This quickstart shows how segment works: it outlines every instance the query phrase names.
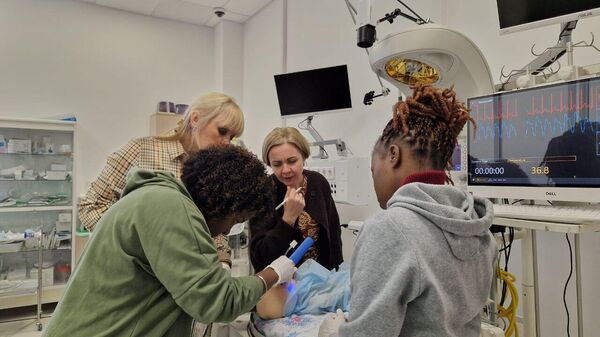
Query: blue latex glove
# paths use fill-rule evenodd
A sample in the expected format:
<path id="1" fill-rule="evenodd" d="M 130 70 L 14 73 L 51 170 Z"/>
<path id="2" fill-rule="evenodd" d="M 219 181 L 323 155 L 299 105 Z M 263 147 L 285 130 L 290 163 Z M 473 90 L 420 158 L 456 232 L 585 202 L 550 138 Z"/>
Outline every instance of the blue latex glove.
<path id="1" fill-rule="evenodd" d="M 338 335 L 339 327 L 345 320 L 344 314 L 341 309 L 337 309 L 335 313 L 328 313 L 326 317 L 321 324 L 319 328 L 318 337 L 337 337 Z"/>

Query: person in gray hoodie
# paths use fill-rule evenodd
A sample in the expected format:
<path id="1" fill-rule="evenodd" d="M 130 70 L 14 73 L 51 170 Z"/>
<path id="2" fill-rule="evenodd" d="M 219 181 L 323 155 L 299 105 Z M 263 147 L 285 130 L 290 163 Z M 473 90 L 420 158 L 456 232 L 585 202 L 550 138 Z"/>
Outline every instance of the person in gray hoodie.
<path id="1" fill-rule="evenodd" d="M 480 335 L 482 310 L 485 305 L 492 285 L 497 247 L 489 230 L 493 216 L 492 203 L 446 183 L 451 181 L 444 170 L 451 165 L 451 155 L 457 141 L 457 137 L 467 121 L 473 122 L 466 107 L 456 99 L 453 89 L 440 90 L 430 86 L 418 85 L 414 89 L 413 96 L 395 105 L 393 117 L 376 143 L 372 156 L 372 174 L 377 198 L 383 211 L 366 220 L 357 240 L 351 263 L 351 296 L 348 322 L 338 315 L 332 315 L 322 323 L 319 336 L 336 336 L 339 326 L 339 336 L 418 337 L 476 337 Z"/>

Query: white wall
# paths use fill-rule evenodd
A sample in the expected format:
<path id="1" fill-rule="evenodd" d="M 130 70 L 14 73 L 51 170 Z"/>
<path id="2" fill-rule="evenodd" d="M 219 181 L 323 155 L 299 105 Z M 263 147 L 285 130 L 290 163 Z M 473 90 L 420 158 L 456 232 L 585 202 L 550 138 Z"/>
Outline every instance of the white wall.
<path id="1" fill-rule="evenodd" d="M 214 31 L 215 57 L 214 55 L 215 64 L 214 68 L 215 72 L 215 90 L 226 93 L 235 98 L 238 104 L 242 104 L 243 92 L 243 46 L 244 26 L 236 22 L 221 20 L 215 27 Z"/>
<path id="2" fill-rule="evenodd" d="M 272 75 L 283 72 L 282 53 L 286 53 L 288 72 L 342 64 L 348 65 L 353 105 L 351 111 L 317 117 L 313 123 L 325 139 L 342 137 L 356 156 L 370 156 L 372 146 L 391 115 L 391 107 L 395 100 L 394 94 L 378 100 L 371 106 L 363 106 L 362 101 L 364 93 L 379 88 L 364 52 L 355 46 L 355 32 L 344 1 L 289 0 L 287 14 L 287 36 L 280 36 L 285 30 L 283 18 L 284 0 L 276 0 L 248 21 L 245 28 L 244 101 L 249 126 L 245 135 L 250 148 L 259 153 L 263 138 L 272 128 L 281 124 Z M 408 4 L 423 15 L 460 31 L 474 40 L 488 60 L 495 82 L 499 81 L 500 70 L 504 64 L 507 70 L 524 66 L 532 59 L 529 49 L 534 42 L 538 52 L 557 41 L 558 25 L 499 37 L 495 2 L 473 0 L 449 1 L 412 1 Z M 564 235 L 538 232 L 538 248 L 540 259 L 541 335 L 551 337 L 565 336 L 566 317 L 562 303 L 562 288 L 568 274 L 568 252 Z M 594 319 L 594 304 L 600 300 L 600 290 L 593 286 L 600 275 L 600 264 L 592 262 L 600 253 L 600 234 L 589 234 L 582 238 L 583 249 L 584 319 L 586 336 L 595 336 L 600 329 L 600 321 Z M 374 198 L 368 207 L 338 206 L 342 221 L 363 220 L 378 209 Z M 600 33 L 600 17 L 580 21 L 574 33 L 574 41 L 589 39 L 589 32 Z M 580 49 L 575 51 L 575 62 L 584 65 L 600 62 L 600 54 Z M 410 22 L 398 18 L 393 25 L 384 24 L 377 28 L 379 36 L 411 26 Z M 577 335 L 574 299 L 575 289 L 572 279 L 568 294 L 571 316 L 571 336 Z M 399 6 L 396 1 L 374 1 L 374 18 Z M 520 244 L 516 243 L 512 252 L 510 270 L 521 276 Z M 349 257 L 352 236 L 344 232 L 344 256 Z M 300 119 L 286 120 L 287 126 L 296 126 Z M 287 38 L 287 50 L 283 50 L 283 38 Z"/>
<path id="3" fill-rule="evenodd" d="M 213 29 L 138 15 L 79 2 L 58 0 L 2 0 L 0 4 L 0 75 L 0 116 L 33 118 L 61 114 L 75 114 L 78 119 L 79 145 L 79 179 L 78 192 L 85 191 L 90 180 L 95 178 L 104 164 L 107 155 L 132 138 L 149 134 L 149 117 L 155 110 L 158 101 L 167 100 L 177 103 L 188 103 L 199 94 L 214 89 Z"/>
<path id="4" fill-rule="evenodd" d="M 274 84 L 273 74 L 282 73 L 283 61 L 283 53 L 282 49 L 283 33 L 282 27 L 283 17 L 283 0 L 274 0 L 244 24 L 244 62 L 243 66 L 244 76 L 243 90 L 244 94 L 244 110 L 246 118 L 246 127 L 244 137 L 247 146 L 260 156 L 262 140 L 267 133 L 273 128 L 280 125 L 279 114 Z"/>

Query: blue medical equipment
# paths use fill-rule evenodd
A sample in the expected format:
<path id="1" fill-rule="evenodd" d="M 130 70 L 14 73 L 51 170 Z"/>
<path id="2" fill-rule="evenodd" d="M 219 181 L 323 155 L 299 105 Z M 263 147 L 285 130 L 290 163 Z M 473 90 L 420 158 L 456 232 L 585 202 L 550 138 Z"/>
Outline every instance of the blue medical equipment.
<path id="1" fill-rule="evenodd" d="M 302 258 L 306 253 L 310 247 L 314 244 L 314 240 L 310 237 L 307 237 L 298 247 L 290 257 L 290 258 L 294 263 L 296 266 L 300 262 Z"/>

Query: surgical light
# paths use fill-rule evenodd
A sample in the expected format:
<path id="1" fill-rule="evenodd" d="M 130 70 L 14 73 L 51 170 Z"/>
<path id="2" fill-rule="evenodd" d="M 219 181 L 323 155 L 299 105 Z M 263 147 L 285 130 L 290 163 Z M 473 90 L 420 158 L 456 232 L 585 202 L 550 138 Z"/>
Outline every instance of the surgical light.
<path id="1" fill-rule="evenodd" d="M 427 23 L 403 31 L 390 34 L 375 43 L 369 51 L 369 58 L 372 70 L 377 74 L 396 86 L 401 92 L 411 93 L 410 86 L 418 83 L 431 84 L 440 87 L 447 87 L 454 86 L 459 98 L 464 99 L 475 96 L 493 93 L 493 82 L 488 64 L 478 47 L 466 36 L 454 30 L 438 24 Z"/>
<path id="2" fill-rule="evenodd" d="M 433 84 L 437 82 L 440 78 L 438 70 L 431 66 L 420 61 L 398 57 L 399 58 L 392 58 L 385 63 L 385 70 L 388 76 L 395 80 L 407 85 L 413 85 L 419 83 Z"/>

